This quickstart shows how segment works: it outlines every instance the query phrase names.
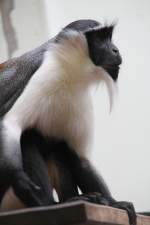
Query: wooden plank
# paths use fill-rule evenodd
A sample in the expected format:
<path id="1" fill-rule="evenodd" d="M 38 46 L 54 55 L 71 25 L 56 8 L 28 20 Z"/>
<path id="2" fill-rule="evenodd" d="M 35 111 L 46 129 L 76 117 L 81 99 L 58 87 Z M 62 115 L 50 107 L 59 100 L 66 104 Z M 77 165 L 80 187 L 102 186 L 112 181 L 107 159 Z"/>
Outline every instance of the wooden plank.
<path id="1" fill-rule="evenodd" d="M 127 213 L 123 210 L 117 209 L 110 207 L 102 206 L 81 201 L 76 202 L 61 204 L 55 206 L 43 207 L 23 209 L 21 210 L 16 210 L 9 212 L 4 212 L 0 213 L 0 225 L 129 225 Z M 138 215 L 138 225 L 150 225 L 150 217 Z"/>
<path id="2" fill-rule="evenodd" d="M 86 214 L 87 221 L 92 221 L 96 222 L 93 224 L 101 224 L 118 225 L 129 225 L 128 215 L 127 214 L 124 210 L 118 209 L 112 207 L 96 205 L 97 204 L 91 204 L 87 203 L 89 204 L 85 204 Z M 147 216 L 137 215 L 137 225 L 150 225 L 150 217 Z"/>

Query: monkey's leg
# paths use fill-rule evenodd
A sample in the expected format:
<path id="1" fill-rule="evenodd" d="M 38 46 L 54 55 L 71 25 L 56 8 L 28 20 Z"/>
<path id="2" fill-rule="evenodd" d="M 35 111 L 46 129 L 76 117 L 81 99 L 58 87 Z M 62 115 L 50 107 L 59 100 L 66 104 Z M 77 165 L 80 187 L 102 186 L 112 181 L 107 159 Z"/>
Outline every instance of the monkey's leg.
<path id="1" fill-rule="evenodd" d="M 33 199 L 31 194 L 31 196 L 21 193 L 20 197 L 27 206 L 31 206 L 50 205 L 54 204 L 53 192 L 53 188 L 51 184 L 50 179 L 47 168 L 46 163 L 40 153 L 39 149 L 46 147 L 44 144 L 44 140 L 39 134 L 34 131 L 26 131 L 22 136 L 21 144 L 22 146 L 22 152 L 23 166 L 24 170 L 33 182 L 39 186 L 40 187 L 40 191 L 34 192 L 34 197 Z M 33 200 L 36 199 L 36 201 Z"/>
<path id="2" fill-rule="evenodd" d="M 6 186 L 8 178 L 9 178 L 9 184 L 11 184 L 13 188 L 15 193 L 18 196 L 23 195 L 30 196 L 37 206 L 38 203 L 34 193 L 39 191 L 39 187 L 32 182 L 31 180 L 24 171 L 22 165 L 22 159 L 20 143 L 20 131 L 16 125 L 15 123 L 8 123 L 8 121 L 2 121 L 4 122 L 0 122 L 0 174 L 1 172 L 0 187 L 2 188 Z"/>

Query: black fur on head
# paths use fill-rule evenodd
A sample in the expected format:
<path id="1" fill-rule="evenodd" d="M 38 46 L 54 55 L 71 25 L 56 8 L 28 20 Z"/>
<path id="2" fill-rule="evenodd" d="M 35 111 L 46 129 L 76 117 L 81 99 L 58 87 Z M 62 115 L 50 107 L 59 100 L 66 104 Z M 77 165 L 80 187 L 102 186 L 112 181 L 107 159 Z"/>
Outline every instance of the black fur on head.
<path id="1" fill-rule="evenodd" d="M 112 42 L 112 36 L 114 28 L 114 25 L 107 25 L 103 26 L 98 22 L 94 20 L 79 20 L 73 22 L 66 26 L 63 30 L 64 31 L 69 29 L 78 31 L 84 34 L 87 40 L 89 50 L 89 54 L 91 59 L 96 66 L 101 66 L 112 78 L 115 82 L 117 80 L 119 71 L 119 66 L 122 62 L 122 58 L 121 57 L 118 49 Z M 59 38 L 59 33 L 57 37 Z"/>
<path id="2" fill-rule="evenodd" d="M 71 29 L 82 32 L 83 33 L 87 32 L 95 28 L 96 27 L 100 26 L 101 24 L 98 22 L 94 20 L 85 19 L 83 20 L 78 20 L 71 23 L 67 25 L 64 29 L 65 30 L 67 29 Z"/>

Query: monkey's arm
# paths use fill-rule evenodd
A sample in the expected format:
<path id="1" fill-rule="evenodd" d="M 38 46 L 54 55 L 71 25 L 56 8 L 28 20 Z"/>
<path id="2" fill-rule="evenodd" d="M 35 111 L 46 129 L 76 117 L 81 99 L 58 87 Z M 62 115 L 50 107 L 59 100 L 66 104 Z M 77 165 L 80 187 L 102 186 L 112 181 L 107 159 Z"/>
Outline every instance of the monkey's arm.
<path id="1" fill-rule="evenodd" d="M 76 162 L 74 163 L 72 167 L 73 173 L 77 182 L 83 194 L 83 195 L 78 198 L 81 199 L 96 203 L 102 204 L 126 210 L 128 214 L 129 218 L 130 225 L 135 225 L 136 223 L 136 213 L 133 204 L 129 202 L 121 201 L 117 201 L 112 197 L 110 192 L 102 177 L 99 175 L 97 173 L 91 164 L 87 159 L 80 159 L 80 160 L 76 158 Z"/>
<path id="2" fill-rule="evenodd" d="M 121 202 L 116 201 L 112 196 L 105 182 L 102 177 L 98 174 L 91 164 L 86 158 L 82 158 L 77 155 L 73 150 L 69 148 L 66 143 L 63 143 L 61 147 L 61 151 L 65 158 L 65 164 L 68 164 L 71 171 L 73 175 L 74 180 L 81 190 L 83 194 L 79 196 L 71 199 L 69 199 L 69 201 L 80 200 L 85 200 L 91 202 L 110 206 L 126 210 L 128 214 L 130 222 L 131 225 L 135 225 L 136 223 L 136 215 L 134 207 L 132 203 L 128 202 L 121 201 Z"/>
<path id="3" fill-rule="evenodd" d="M 73 174 L 75 180 L 82 192 L 82 193 L 87 194 L 96 192 L 101 194 L 101 196 L 105 198 L 109 201 L 114 201 L 108 188 L 104 180 L 96 171 L 91 164 L 90 161 L 85 158 L 82 158 L 80 157 L 72 150 L 64 143 L 63 147 L 62 154 L 65 155 L 66 164 L 69 164 L 69 166 Z"/>

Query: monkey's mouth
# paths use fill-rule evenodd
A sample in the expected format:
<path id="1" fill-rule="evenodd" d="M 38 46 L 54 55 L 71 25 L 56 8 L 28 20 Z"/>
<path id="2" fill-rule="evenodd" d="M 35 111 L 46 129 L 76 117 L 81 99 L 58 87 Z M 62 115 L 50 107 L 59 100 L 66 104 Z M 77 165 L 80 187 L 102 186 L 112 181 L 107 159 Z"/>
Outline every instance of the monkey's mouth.
<path id="1" fill-rule="evenodd" d="M 103 67 L 108 73 L 112 78 L 114 81 L 117 81 L 120 67 L 117 65 L 111 65 L 107 64 L 109 65 L 103 65 Z"/>

